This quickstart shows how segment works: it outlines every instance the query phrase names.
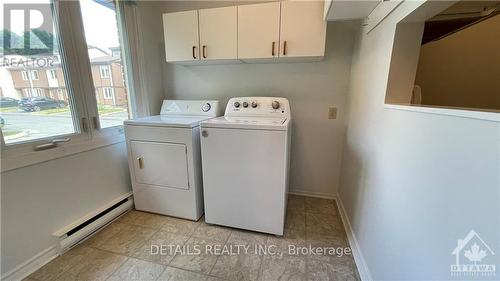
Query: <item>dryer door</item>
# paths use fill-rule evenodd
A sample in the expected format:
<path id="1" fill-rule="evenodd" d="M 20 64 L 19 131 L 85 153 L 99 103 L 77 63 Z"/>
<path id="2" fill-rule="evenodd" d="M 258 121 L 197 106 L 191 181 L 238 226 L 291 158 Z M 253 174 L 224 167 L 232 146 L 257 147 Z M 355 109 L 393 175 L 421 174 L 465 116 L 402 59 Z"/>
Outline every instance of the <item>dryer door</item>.
<path id="1" fill-rule="evenodd" d="M 139 141 L 130 141 L 131 151 L 134 170 L 135 182 L 142 184 L 152 185 L 185 189 L 189 189 L 187 158 L 187 153 L 186 146 L 182 144 L 155 142 Z"/>

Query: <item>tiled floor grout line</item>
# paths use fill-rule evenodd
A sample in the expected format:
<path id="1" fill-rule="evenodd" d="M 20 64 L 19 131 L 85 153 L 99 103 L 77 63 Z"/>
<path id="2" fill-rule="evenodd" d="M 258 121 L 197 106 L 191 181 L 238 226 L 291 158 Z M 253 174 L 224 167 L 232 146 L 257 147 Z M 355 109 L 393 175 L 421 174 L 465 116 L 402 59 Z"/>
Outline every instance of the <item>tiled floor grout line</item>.
<path id="1" fill-rule="evenodd" d="M 165 268 L 170 267 L 199 274 L 201 275 L 210 276 L 208 273 L 204 273 L 183 268 L 176 266 L 171 265 L 173 260 L 178 254 L 174 255 L 168 264 L 159 263 L 141 258 L 111 251 L 98 248 L 94 246 L 90 246 L 82 245 L 83 246 L 94 249 L 125 257 L 128 259 L 131 258 L 153 263 L 164 266 Z M 166 231 L 161 228 L 167 223 L 162 224 L 158 229 L 155 228 L 156 231 L 152 234 L 150 238 L 146 239 L 146 241 L 136 248 L 138 249 L 143 246 L 149 242 L 154 235 L 161 231 L 166 232 L 170 234 L 188 237 L 185 241 L 181 246 L 186 245 L 188 241 L 192 238 L 196 238 L 205 239 L 194 235 L 196 231 L 204 222 L 194 222 L 199 224 L 188 236 Z M 126 224 L 135 226 L 148 228 L 152 229 L 153 228 L 142 225 L 128 223 L 124 222 L 119 222 Z M 110 278 L 123 264 L 121 264 L 106 280 Z M 211 240 L 211 242 L 218 242 L 220 241 Z M 224 243 L 229 239 L 230 235 L 227 238 Z M 160 275 L 157 277 L 159 278 L 162 276 Z M 217 277 L 216 275 L 211 277 Z M 119 233 L 112 236 L 113 237 Z M 215 264 L 212 266 L 212 269 Z"/>
<path id="2" fill-rule="evenodd" d="M 201 221 L 199 221 L 203 218 L 200 218 L 199 220 L 194 223 L 198 224 L 193 230 L 188 237 L 181 246 L 185 246 L 188 241 L 192 238 L 196 230 L 200 227 Z M 177 255 L 177 252 L 168 263 L 167 266 L 171 266 L 170 265 Z"/>
<path id="3" fill-rule="evenodd" d="M 215 278 L 220 278 L 220 277 L 213 275 L 209 275 L 213 272 L 212 271 L 219 260 L 221 255 L 218 255 L 215 262 L 213 264 L 208 272 L 208 276 L 217 277 Z M 226 246 L 234 230 L 232 229 L 230 229 L 230 232 L 223 245 L 223 247 Z M 222 279 L 224 279 L 223 277 Z"/>
<path id="4" fill-rule="evenodd" d="M 134 213 L 128 221 L 118 219 L 111 222 L 132 226 L 137 228 L 137 233 L 132 234 L 131 239 L 138 240 L 137 246 L 131 247 L 129 245 L 134 245 L 132 241 L 123 245 L 120 242 L 120 248 L 110 247 L 116 250 L 126 249 L 126 253 L 120 253 L 102 249 L 103 246 L 101 242 L 108 242 L 113 240 L 116 236 L 124 234 L 127 230 L 119 227 L 117 233 L 112 234 L 114 230 L 110 232 L 112 235 L 103 240 L 96 240 L 98 246 L 93 246 L 85 245 L 86 239 L 75 246 L 70 251 L 77 247 L 84 247 L 108 253 L 126 258 L 114 270 L 107 272 L 107 277 L 103 280 L 108 280 L 112 277 L 131 259 L 135 259 L 163 266 L 162 269 L 155 280 L 157 281 L 165 272 L 170 267 L 183 271 L 198 274 L 205 280 L 211 277 L 227 280 L 218 276 L 213 274 L 214 268 L 221 260 L 221 255 L 217 255 L 214 262 L 206 272 L 202 272 L 191 269 L 182 268 L 183 264 L 171 265 L 176 257 L 182 256 L 182 253 L 175 253 L 167 263 L 162 263 L 154 258 L 154 261 L 132 256 L 140 249 L 150 242 L 154 236 L 161 232 L 183 237 L 183 242 L 178 244 L 183 248 L 191 239 L 201 239 L 210 241 L 210 243 L 222 244 L 224 247 L 228 245 L 231 238 L 235 236 L 240 230 L 222 226 L 225 229 L 230 232 L 223 241 L 211 238 L 217 237 L 218 232 L 214 232 L 215 236 L 199 228 L 206 227 L 202 224 L 209 226 L 222 227 L 217 225 L 207 224 L 202 217 L 199 221 L 190 221 L 195 224 L 193 229 L 187 233 L 182 233 L 190 224 L 185 225 L 184 223 L 178 224 L 171 222 L 172 226 L 167 228 L 173 231 L 162 229 L 170 222 L 138 214 L 137 218 Z M 299 231 L 298 237 L 292 238 L 296 235 L 287 238 L 293 239 L 284 243 L 297 243 L 298 239 L 302 240 L 301 234 L 306 245 L 312 243 L 323 243 L 323 239 L 330 237 L 340 237 L 346 240 L 346 235 L 345 228 L 341 220 L 339 225 L 336 221 L 339 217 L 338 205 L 333 201 L 323 206 L 333 205 L 332 213 L 327 210 L 331 207 L 324 207 L 327 209 L 317 209 L 322 207 L 325 202 L 317 201 L 317 206 L 315 201 L 306 201 L 306 197 L 301 198 L 292 205 L 299 208 L 287 209 L 288 212 L 295 211 L 303 215 L 303 228 L 299 225 L 302 220 L 296 220 L 296 223 L 292 223 L 288 228 L 285 223 L 285 229 Z M 265 271 L 268 272 L 265 267 L 266 256 L 259 253 L 254 253 L 259 255 L 258 267 L 256 263 L 251 268 L 257 269 L 256 281 L 263 281 Z M 305 261 L 305 278 L 309 278 L 311 266 L 316 266 L 310 261 L 315 260 L 310 256 L 297 256 Z M 244 242 L 250 245 L 259 244 L 262 238 L 251 236 L 237 237 L 242 238 Z M 78 263 L 70 265 L 67 269 L 56 275 L 56 280 L 76 267 Z M 263 244 L 268 245 L 273 242 L 270 235 L 266 235 Z M 331 246 L 340 247 L 336 240 L 328 240 Z M 94 254 L 88 253 L 82 256 L 82 261 L 85 261 Z M 152 231 L 143 242 L 139 238 Z M 359 277 L 355 263 L 354 266 L 355 273 L 348 273 Z M 329 225 L 326 227 L 322 227 L 316 228 L 318 223 Z M 335 266 L 336 262 L 332 261 L 323 261 Z M 349 248 L 348 240 L 344 241 L 339 240 L 338 243 L 346 243 Z M 99 232 L 105 230 L 111 223 L 103 227 Z M 137 224 L 136 221 L 142 221 L 147 222 L 144 224 Z M 311 227 L 311 221 L 315 227 L 308 230 L 308 226 Z M 276 241 L 277 245 L 281 245 L 282 241 Z M 42 281 L 35 278 L 27 276 L 33 280 Z M 168 238 L 165 242 L 169 242 L 173 239 Z M 136 211 L 138 212 L 156 215 L 151 213 Z M 284 266 L 290 266 L 286 261 Z M 281 258 L 289 255 L 283 254 Z M 175 230 L 182 232 L 174 233 Z M 238 267 L 236 270 L 244 269 Z M 282 238 L 285 239 L 285 232 Z M 98 232 L 93 235 L 99 235 Z M 154 224 L 154 228 L 150 226 Z M 200 231 L 198 236 L 197 231 Z"/>
<path id="5" fill-rule="evenodd" d="M 165 265 L 163 264 L 153 262 L 143 259 L 123 254 L 117 254 L 122 256 L 127 257 L 127 260 L 113 271 L 105 280 L 109 280 L 121 267 L 126 262 L 131 258 L 149 262 L 163 266 L 163 270 L 162 271 L 155 280 L 158 280 L 162 275 L 165 271 L 169 265 Z M 155 229 L 155 230 L 149 238 L 145 239 L 144 243 L 143 243 L 136 247 L 136 249 L 139 249 L 151 240 L 152 237 L 161 231 L 165 231 L 162 229 L 166 222 L 161 225 L 157 229 L 142 225 L 133 224 L 124 222 L 120 222 L 120 223 L 124 223 L 130 225 L 147 228 L 151 229 Z M 119 234 L 122 230 L 117 233 L 118 234 L 112 235 L 110 239 L 115 236 Z M 189 239 L 189 238 L 182 244 L 184 245 Z M 173 259 L 169 261 L 169 264 L 170 264 Z M 112 253 L 114 252 L 109 251 Z M 116 254 L 118 253 L 113 253 Z"/>
<path id="6" fill-rule="evenodd" d="M 117 255 L 118 255 L 126 257 L 126 260 L 111 273 L 105 280 L 105 281 L 110 279 L 130 258 L 135 258 L 128 255 L 119 253 L 115 253 L 111 251 L 106 251 Z M 152 237 L 157 233 L 159 232 L 159 229 L 155 229 L 157 230 L 147 239 L 146 240 L 144 244 L 140 244 L 137 248 L 137 249 L 141 247 Z M 111 236 L 110 239 L 111 239 L 117 235 L 122 231 L 124 231 L 125 230 L 121 230 L 116 233 L 116 234 Z M 105 251 L 107 250 L 100 249 L 98 250 Z M 161 274 L 157 277 L 159 278 L 161 275 Z M 132 225 L 134 224 L 130 224 L 128 225 Z M 123 223 L 125 222 L 120 222 Z M 136 226 L 138 225 L 133 225 Z M 162 272 L 163 274 L 163 271 Z"/>
<path id="7" fill-rule="evenodd" d="M 109 276 L 104 279 L 104 281 L 109 280 L 123 265 L 131 258 L 127 256 L 123 256 L 126 257 L 125 261 L 121 264 L 114 270 L 109 274 Z"/>
<path id="8" fill-rule="evenodd" d="M 93 232 L 92 235 L 89 236 L 83 239 L 73 247 L 77 247 L 78 246 L 83 247 L 87 247 L 96 250 L 105 251 L 100 249 L 99 249 L 87 246 L 88 245 L 83 245 L 83 243 L 91 238 L 96 235 L 97 235 L 112 223 L 116 223 L 118 220 L 133 210 L 129 208 L 129 210 L 121 214 L 117 217 L 113 219 L 108 223 L 106 224 L 97 231 Z M 110 273 L 109 276 L 104 279 L 104 281 L 109 279 L 119 268 L 128 261 L 129 257 L 128 257 L 124 255 L 117 254 L 126 258 L 123 263 L 118 266 L 117 267 L 117 268 Z M 68 272 L 72 267 L 68 269 L 60 275 L 54 280 L 56 280 L 66 272 Z M 116 234 L 111 236 L 111 238 L 121 232 L 121 230 L 116 233 Z M 117 255 L 116 253 L 110 252 L 109 253 Z"/>
<path id="9" fill-rule="evenodd" d="M 265 256 L 264 255 L 260 257 L 260 261 L 258 273 L 257 277 L 257 281 L 260 281 L 260 279 L 262 276 L 261 274 L 263 269 L 262 269 Z M 270 237 L 269 235 L 268 237 L 266 237 L 265 245 L 269 245 L 268 244 Z M 260 256 L 260 252 L 258 255 Z"/>
<path id="10" fill-rule="evenodd" d="M 155 280 L 155 281 L 159 279 L 167 269 L 170 265 L 173 260 L 177 254 L 173 256 L 167 264 L 168 265 L 151 262 L 157 264 L 158 264 L 163 266 L 163 270 L 158 276 Z M 150 241 L 151 237 L 152 237 L 157 233 L 165 230 L 162 230 L 163 228 L 167 223 L 165 221 L 160 227 L 157 232 L 154 233 L 150 238 L 146 240 L 144 244 L 141 245 L 138 249 Z M 183 242 L 182 246 L 183 246 L 187 243 L 194 233 L 199 226 L 199 225 L 193 230 L 193 231 L 187 239 Z M 200 221 L 194 222 L 198 224 L 200 223 L 198 222 Z M 164 232 L 171 233 L 167 231 L 166 231 Z M 148 261 L 146 262 L 150 262 L 152 261 Z"/>

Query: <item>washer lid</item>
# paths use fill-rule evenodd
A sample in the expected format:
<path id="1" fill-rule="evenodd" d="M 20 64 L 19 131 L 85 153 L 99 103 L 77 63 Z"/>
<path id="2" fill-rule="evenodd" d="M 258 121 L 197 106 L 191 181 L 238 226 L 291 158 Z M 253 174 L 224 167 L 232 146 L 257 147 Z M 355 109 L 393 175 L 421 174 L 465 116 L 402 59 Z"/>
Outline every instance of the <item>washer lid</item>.
<path id="1" fill-rule="evenodd" d="M 198 126 L 201 121 L 211 118 L 206 116 L 177 116 L 159 115 L 151 116 L 133 119 L 124 121 L 124 125 L 145 126 L 154 126 L 175 127 L 181 127 L 192 128 Z"/>
<path id="2" fill-rule="evenodd" d="M 203 128 L 230 128 L 249 129 L 272 130 L 288 130 L 289 118 L 278 118 L 256 117 L 227 117 L 223 116 L 225 117 L 211 118 L 200 123 Z"/>

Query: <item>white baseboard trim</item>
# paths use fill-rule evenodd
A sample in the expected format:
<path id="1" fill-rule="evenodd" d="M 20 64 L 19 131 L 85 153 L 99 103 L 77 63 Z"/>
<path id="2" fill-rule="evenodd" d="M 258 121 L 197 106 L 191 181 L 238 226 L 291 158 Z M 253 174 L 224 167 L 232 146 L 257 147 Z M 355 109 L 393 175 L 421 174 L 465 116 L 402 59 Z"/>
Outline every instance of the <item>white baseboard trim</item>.
<path id="1" fill-rule="evenodd" d="M 329 193 L 315 192 L 300 190 L 289 190 L 288 194 L 304 196 L 321 198 L 330 199 L 335 199 L 337 195 Z"/>
<path id="2" fill-rule="evenodd" d="M 16 281 L 21 280 L 27 277 L 34 272 L 58 256 L 59 254 L 57 245 L 54 245 L 44 250 L 38 254 L 10 271 L 4 274 L 1 279 L 3 281 Z"/>
<path id="3" fill-rule="evenodd" d="M 356 237 L 351 226 L 350 221 L 348 217 L 341 199 L 338 195 L 334 198 L 337 203 L 342 222 L 348 238 L 353 255 L 360 277 L 361 281 L 372 281 L 371 275 L 364 258 Z"/>

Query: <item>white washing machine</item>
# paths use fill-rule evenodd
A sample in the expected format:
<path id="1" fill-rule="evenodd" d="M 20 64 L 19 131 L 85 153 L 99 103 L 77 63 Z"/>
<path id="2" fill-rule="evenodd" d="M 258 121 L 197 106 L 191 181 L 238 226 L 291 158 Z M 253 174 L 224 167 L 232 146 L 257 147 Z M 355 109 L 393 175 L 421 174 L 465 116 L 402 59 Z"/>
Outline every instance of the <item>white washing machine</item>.
<path id="1" fill-rule="evenodd" d="M 151 212 L 193 220 L 197 220 L 204 214 L 203 201 L 199 122 L 218 116 L 218 101 L 198 101 L 164 100 L 162 106 L 160 115 L 134 119 L 125 121 L 125 132 L 128 151 L 129 165 L 136 209 Z"/>
<path id="2" fill-rule="evenodd" d="M 286 98 L 268 97 L 240 97 L 230 99 L 226 108 L 225 116 L 207 120 L 201 123 L 202 136 L 201 140 L 205 209 L 205 219 L 207 223 L 215 224 L 279 235 L 283 235 L 288 187 L 289 169 L 289 160 L 291 129 L 291 118 L 289 102 Z"/>

